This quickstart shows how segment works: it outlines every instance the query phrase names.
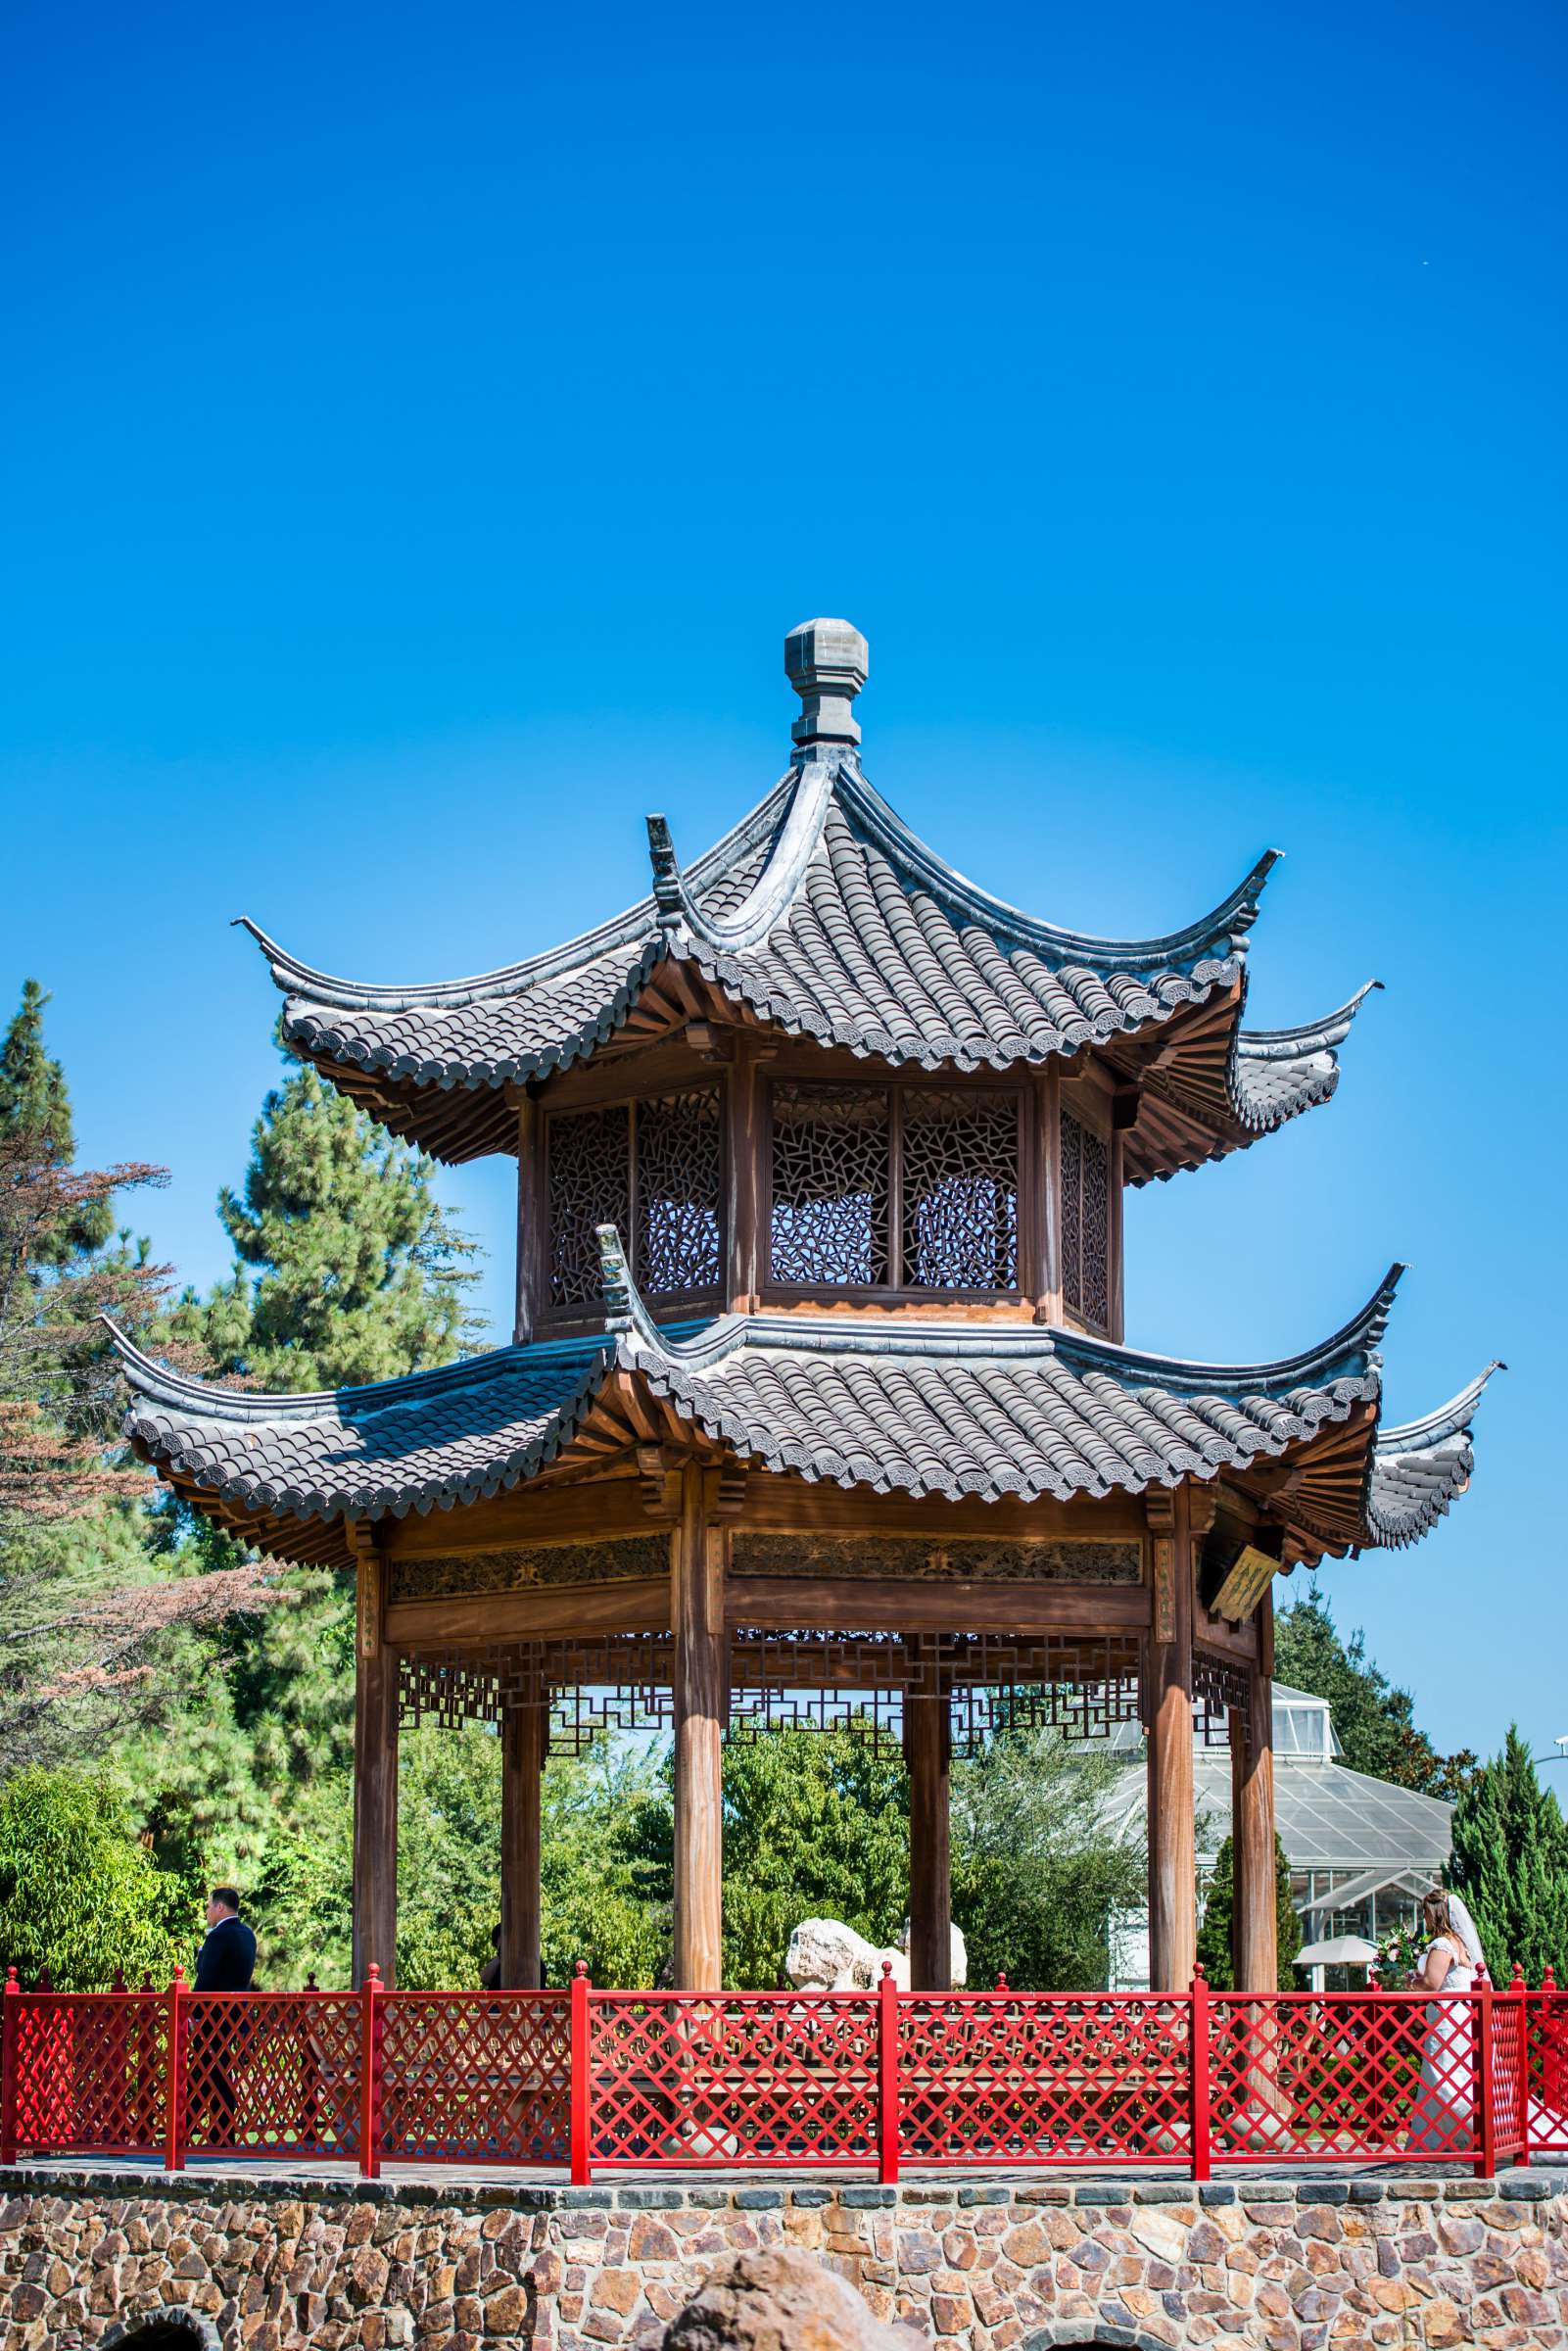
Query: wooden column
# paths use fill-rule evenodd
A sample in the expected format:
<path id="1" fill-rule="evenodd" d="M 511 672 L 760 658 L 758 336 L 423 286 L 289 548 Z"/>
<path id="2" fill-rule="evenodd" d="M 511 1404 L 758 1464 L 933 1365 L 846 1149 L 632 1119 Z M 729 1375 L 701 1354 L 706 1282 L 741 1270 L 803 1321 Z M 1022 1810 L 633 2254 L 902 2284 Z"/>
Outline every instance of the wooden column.
<path id="1" fill-rule="evenodd" d="M 1272 1991 L 1276 1987 L 1278 1969 L 1271 1685 L 1272 1654 L 1272 1601 L 1266 1592 L 1255 1614 L 1259 1653 L 1249 1671 L 1250 1736 L 1242 1733 L 1236 1717 L 1232 1715 L 1233 1958 L 1235 1988 L 1242 1991 Z"/>
<path id="2" fill-rule="evenodd" d="M 501 1807 L 501 1984 L 508 1989 L 538 1990 L 541 1979 L 541 1804 L 547 1723 L 544 1698 L 536 1685 L 507 1706 L 501 1726 L 502 1773 Z"/>
<path id="3" fill-rule="evenodd" d="M 1145 1696 L 1148 1723 L 1148 1801 L 1150 1981 L 1155 1991 L 1187 1991 L 1196 1956 L 1194 1732 L 1192 1714 L 1193 1549 L 1188 1490 L 1149 1498 L 1152 1544 L 1152 1612 Z"/>
<path id="4" fill-rule="evenodd" d="M 516 1097 L 518 1125 L 517 1145 L 517 1198 L 514 1344 L 527 1344 L 534 1338 L 545 1300 L 543 1292 L 546 1263 L 545 1208 L 544 1123 L 538 1100 L 524 1093 Z"/>
<path id="5" fill-rule="evenodd" d="M 946 1696 L 909 1693 L 904 1704 L 904 1747 L 910 1781 L 910 1967 L 912 1991 L 940 1991 L 951 1990 L 950 1769 L 950 1715 Z"/>
<path id="6" fill-rule="evenodd" d="M 1040 1254 L 1034 1276 L 1039 1285 L 1035 1321 L 1060 1325 L 1064 1315 L 1062 1240 L 1061 1076 L 1054 1060 L 1031 1086 L 1028 1098 L 1036 1125 L 1039 1176 L 1038 1204 Z"/>
<path id="7" fill-rule="evenodd" d="M 399 1721 L 398 1657 L 383 1636 L 386 1565 L 367 1531 L 357 1537 L 352 1970 L 354 1986 L 359 1988 L 371 1961 L 379 1967 L 382 1984 L 391 1987 L 396 1981 Z"/>
<path id="8" fill-rule="evenodd" d="M 724 1591 L 730 1537 L 713 1519 L 718 1474 L 689 1460 L 681 1472 L 681 1518 L 671 1537 L 671 1604 L 674 1638 L 674 1981 L 677 1990 L 719 1990 L 722 1979 L 722 1801 L 721 1744 L 728 1679 Z"/>
<path id="9" fill-rule="evenodd" d="M 728 1269 L 727 1295 L 733 1312 L 754 1311 L 758 1305 L 765 1253 L 763 1161 L 766 1139 L 766 1097 L 755 1039 L 738 1033 L 725 1080 Z"/>

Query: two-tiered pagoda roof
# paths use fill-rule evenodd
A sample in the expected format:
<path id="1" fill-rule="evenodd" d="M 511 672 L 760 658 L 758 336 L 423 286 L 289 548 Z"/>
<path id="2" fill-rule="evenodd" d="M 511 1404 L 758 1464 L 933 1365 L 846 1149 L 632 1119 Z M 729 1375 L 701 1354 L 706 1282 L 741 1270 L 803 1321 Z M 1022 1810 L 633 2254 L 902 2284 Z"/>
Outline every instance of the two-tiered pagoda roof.
<path id="1" fill-rule="evenodd" d="M 851 1296 L 766 1289 L 766 1265 L 717 1284 L 731 1311 L 656 1321 L 637 1294 L 615 1239 L 604 1235 L 604 1303 L 568 1304 L 566 1327 L 442 1369 L 326 1396 L 263 1396 L 188 1381 L 123 1345 L 136 1448 L 183 1492 L 271 1552 L 305 1560 L 349 1559 L 353 1530 L 589 1472 L 655 1436 L 719 1449 L 744 1467 L 799 1482 L 955 1502 L 1114 1497 L 1223 1478 L 1269 1521 L 1282 1564 L 1417 1539 L 1445 1512 L 1471 1471 L 1470 1425 L 1486 1375 L 1427 1419 L 1381 1429 L 1380 1342 L 1398 1273 L 1330 1340 L 1283 1363 L 1221 1367 L 1141 1354 L 1119 1344 L 1119 1308 L 1095 1316 L 1017 1273 L 992 1309 L 865 1279 Z M 563 946 L 479 978 L 423 986 L 350 985 L 305 967 L 256 932 L 284 993 L 286 1041 L 385 1123 L 449 1161 L 519 1148 L 519 1115 L 590 1065 L 634 1068 L 665 1039 L 689 1052 L 803 1049 L 875 1077 L 1014 1073 L 1050 1120 L 1091 1071 L 1104 1118 L 1098 1193 L 1150 1179 L 1240 1148 L 1330 1096 L 1358 997 L 1318 1023 L 1273 1032 L 1243 1028 L 1248 945 L 1272 852 L 1212 912 L 1158 939 L 1099 940 L 1018 912 L 967 881 L 915 838 L 863 777 L 850 703 L 865 676 L 865 642 L 842 622 L 794 631 L 785 657 L 806 705 L 789 772 L 724 840 L 683 872 L 662 818 L 648 819 L 654 887 L 637 906 Z M 1004 1260 L 1031 1216 L 1040 1268 L 1086 1206 L 1056 1199 L 1053 1242 L 1026 1195 L 1045 1191 L 1052 1144 L 1022 1145 L 1018 1159 L 933 1176 L 923 1200 L 984 1206 Z M 766 1127 L 743 1129 L 766 1197 Z M 828 1175 L 841 1207 L 873 1178 Z M 726 1144 L 732 1210 L 736 1196 L 736 1129 Z"/>

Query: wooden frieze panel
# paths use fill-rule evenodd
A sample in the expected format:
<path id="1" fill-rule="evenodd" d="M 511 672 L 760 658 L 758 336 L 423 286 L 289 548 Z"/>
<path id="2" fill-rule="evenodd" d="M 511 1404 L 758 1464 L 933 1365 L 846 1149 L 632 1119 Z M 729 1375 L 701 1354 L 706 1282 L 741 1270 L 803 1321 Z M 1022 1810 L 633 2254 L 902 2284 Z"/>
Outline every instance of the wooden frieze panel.
<path id="1" fill-rule="evenodd" d="M 927 1583 L 957 1579 L 1029 1583 L 1049 1582 L 1087 1585 L 1139 1585 L 1142 1580 L 1142 1551 L 1137 1541 L 1021 1542 L 970 1540 L 937 1545 L 923 1539 L 754 1534 L 738 1529 L 734 1540 L 734 1570 L 748 1576 L 854 1578 L 858 1576 Z"/>
<path id="2" fill-rule="evenodd" d="M 643 1579 L 668 1573 L 669 1536 L 659 1533 L 611 1541 L 547 1546 L 515 1546 L 496 1551 L 432 1558 L 401 1557 L 390 1561 L 391 1599 L 398 1602 Z"/>

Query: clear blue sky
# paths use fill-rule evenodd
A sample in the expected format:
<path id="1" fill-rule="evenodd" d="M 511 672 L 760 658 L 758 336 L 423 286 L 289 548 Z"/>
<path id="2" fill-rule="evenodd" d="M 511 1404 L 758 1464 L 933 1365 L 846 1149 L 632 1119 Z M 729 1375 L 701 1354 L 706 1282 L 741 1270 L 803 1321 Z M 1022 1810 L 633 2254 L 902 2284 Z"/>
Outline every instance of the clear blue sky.
<path id="1" fill-rule="evenodd" d="M 203 1284 L 224 1268 L 214 1192 L 239 1175 L 272 1058 L 273 989 L 231 915 L 247 910 L 309 960 L 362 978 L 424 978 L 482 968 L 552 941 L 643 888 L 642 814 L 665 808 L 689 853 L 769 787 L 788 746 L 782 633 L 808 613 L 847 614 L 872 640 L 865 760 L 885 795 L 965 870 L 1034 910 L 1094 929 L 1144 933 L 1207 908 L 1269 841 L 1288 849 L 1255 936 L 1254 1018 L 1311 1016 L 1378 974 L 1335 1105 L 1247 1156 L 1131 1202 L 1128 1335 L 1196 1354 L 1269 1354 L 1325 1334 L 1399 1255 L 1414 1264 L 1388 1341 L 1390 1411 L 1421 1411 L 1500 1353 L 1472 1495 L 1418 1553 L 1329 1567 L 1322 1580 L 1444 1742 L 1492 1747 L 1516 1713 L 1540 1747 L 1568 1724 L 1561 1511 L 1564 347 L 1563 20 L 1548 7 L 1041 10 L 961 10 L 12 9 L 0 86 L 5 244 L 0 783 L 9 803 L 3 990 L 42 978 L 89 1156 L 166 1161 L 173 1182 L 141 1211 L 159 1251 Z M 486 1302 L 503 1319 L 510 1211 L 503 1166 L 442 1179 L 492 1254 Z"/>

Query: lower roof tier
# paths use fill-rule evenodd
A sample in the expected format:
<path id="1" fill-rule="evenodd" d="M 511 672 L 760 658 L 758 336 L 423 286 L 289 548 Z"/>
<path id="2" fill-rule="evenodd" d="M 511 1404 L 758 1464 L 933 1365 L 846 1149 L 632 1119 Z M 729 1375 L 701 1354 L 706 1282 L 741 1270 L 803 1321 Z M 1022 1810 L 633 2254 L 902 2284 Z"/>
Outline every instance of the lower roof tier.
<path id="1" fill-rule="evenodd" d="M 354 1524 L 462 1508 L 540 1479 L 602 1470 L 645 1442 L 714 1448 L 759 1471 L 880 1494 L 990 1502 L 1132 1496 L 1226 1474 L 1260 1501 L 1283 1536 L 1286 1563 L 1417 1540 L 1466 1488 L 1472 1464 L 1470 1426 L 1488 1372 L 1441 1411 L 1406 1426 L 1380 1429 L 1380 1342 L 1400 1270 L 1394 1270 L 1359 1315 L 1321 1346 L 1273 1365 L 1220 1367 L 1157 1357 L 1053 1328 L 802 1315 L 732 1315 L 680 1330 L 656 1327 L 627 1277 L 617 1235 L 602 1231 L 608 1329 L 593 1338 L 511 1347 L 386 1383 L 311 1395 L 264 1395 L 202 1383 L 161 1367 L 116 1333 L 132 1398 L 125 1430 L 137 1453 L 190 1500 L 282 1559 L 348 1562 Z"/>

